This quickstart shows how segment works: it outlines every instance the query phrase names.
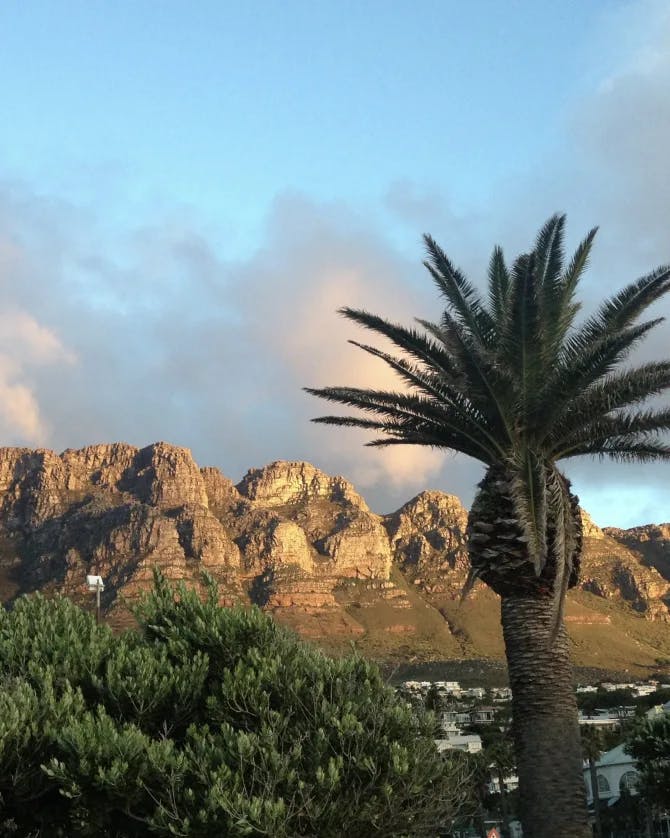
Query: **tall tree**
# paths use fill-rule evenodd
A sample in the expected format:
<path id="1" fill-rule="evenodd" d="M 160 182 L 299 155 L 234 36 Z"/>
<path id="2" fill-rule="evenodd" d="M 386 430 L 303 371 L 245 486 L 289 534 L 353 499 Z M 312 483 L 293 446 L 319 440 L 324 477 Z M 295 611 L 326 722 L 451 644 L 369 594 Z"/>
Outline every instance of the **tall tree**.
<path id="1" fill-rule="evenodd" d="M 670 409 L 649 409 L 640 404 L 670 388 L 670 360 L 622 368 L 630 352 L 662 318 L 638 322 L 644 311 L 670 289 L 670 267 L 661 267 L 632 283 L 602 304 L 596 313 L 577 324 L 577 287 L 588 260 L 597 229 L 591 230 L 566 264 L 563 249 L 565 215 L 555 215 L 542 227 L 532 249 L 507 266 L 501 247 L 495 247 L 488 267 L 488 295 L 485 299 L 429 235 L 424 238 L 429 258 L 425 263 L 446 305 L 437 322 L 417 320 L 418 327 L 403 326 L 363 310 L 343 307 L 342 315 L 387 339 L 401 351 L 400 356 L 352 341 L 364 351 L 388 363 L 405 385 L 399 392 L 336 386 L 306 390 L 333 403 L 361 409 L 365 415 L 323 416 L 313 421 L 377 431 L 381 435 L 367 445 L 415 444 L 454 450 L 471 456 L 487 467 L 469 516 L 470 587 L 479 578 L 501 596 L 501 616 L 513 697 L 513 729 L 519 774 L 522 817 L 525 838 L 546 834 L 546 825 L 565 838 L 590 835 L 581 765 L 581 748 L 563 608 L 567 589 L 577 584 L 582 543 L 582 527 L 578 501 L 556 463 L 582 454 L 643 463 L 670 458 L 670 446 L 660 437 L 670 426 Z"/>

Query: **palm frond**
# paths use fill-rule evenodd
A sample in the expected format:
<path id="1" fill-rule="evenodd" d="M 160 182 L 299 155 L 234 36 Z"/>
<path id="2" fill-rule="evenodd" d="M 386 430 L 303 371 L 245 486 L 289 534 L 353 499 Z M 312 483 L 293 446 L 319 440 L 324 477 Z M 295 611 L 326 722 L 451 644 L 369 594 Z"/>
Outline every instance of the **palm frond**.
<path id="1" fill-rule="evenodd" d="M 577 523 L 573 515 L 568 481 L 555 468 L 551 468 L 548 473 L 547 486 L 547 517 L 552 536 L 551 557 L 555 565 L 553 584 L 554 613 L 550 644 L 553 645 L 562 622 L 566 597 L 573 568 L 573 559 L 577 543 Z"/>
<path id="2" fill-rule="evenodd" d="M 566 405 L 585 392 L 596 382 L 613 372 L 617 365 L 623 361 L 634 347 L 651 329 L 665 320 L 658 318 L 653 320 L 612 333 L 593 343 L 581 332 L 574 336 L 566 343 L 561 359 L 540 390 L 537 399 L 538 410 L 533 419 L 533 425 L 538 431 L 538 438 L 543 438 L 547 430 L 552 427 L 557 405 Z"/>
<path id="3" fill-rule="evenodd" d="M 561 457 L 565 459 L 577 456 L 589 456 L 596 457 L 601 460 L 607 458 L 623 463 L 641 462 L 670 461 L 670 445 L 662 442 L 647 441 L 639 442 L 614 441 L 606 444 L 588 444 L 577 446 L 569 453 Z"/>
<path id="4" fill-rule="evenodd" d="M 598 227 L 594 227 L 580 243 L 571 260 L 562 278 L 562 291 L 564 299 L 563 307 L 573 300 L 577 284 L 587 266 L 594 239 L 598 231 Z"/>
<path id="5" fill-rule="evenodd" d="M 499 332 L 502 325 L 506 319 L 508 311 L 508 300 L 510 284 L 510 275 L 505 263 L 502 247 L 496 246 L 493 251 L 489 265 L 488 272 L 489 306 L 491 316 L 496 325 L 496 331 Z"/>
<path id="6" fill-rule="evenodd" d="M 445 351 L 444 347 L 417 331 L 389 321 L 363 310 L 353 309 L 349 307 L 339 308 L 339 313 L 356 323 L 380 334 L 387 338 L 396 346 L 417 360 L 431 367 L 447 381 L 455 380 L 460 377 L 460 372 L 449 353 Z"/>
<path id="7" fill-rule="evenodd" d="M 504 368 L 514 370 L 516 402 L 514 406 L 514 412 L 521 425 L 525 426 L 535 400 L 543 374 L 543 329 L 536 269 L 536 256 L 532 253 L 519 256 L 512 269 L 512 281 L 509 296 L 509 315 L 500 338 L 500 343 L 496 357 L 500 359 Z"/>
<path id="8" fill-rule="evenodd" d="M 593 228 L 578 247 L 564 273 L 560 274 L 563 261 L 562 246 L 565 216 L 554 216 L 555 222 L 551 229 L 553 237 L 549 238 L 554 257 L 549 261 L 550 270 L 542 274 L 542 317 L 545 324 L 546 335 L 544 348 L 545 363 L 550 364 L 558 354 L 568 332 L 581 306 L 574 299 L 577 284 L 586 266 L 597 228 Z"/>
<path id="9" fill-rule="evenodd" d="M 547 543 L 546 539 L 547 521 L 547 471 L 545 462 L 534 454 L 531 449 L 513 451 L 510 458 L 511 492 L 517 519 L 522 528 L 527 541 L 529 557 L 534 566 L 536 576 L 540 575 L 547 561 Z"/>
<path id="10" fill-rule="evenodd" d="M 480 345 L 488 345 L 492 339 L 495 323 L 484 307 L 475 288 L 458 269 L 454 267 L 448 258 L 431 236 L 425 234 L 424 239 L 429 257 L 424 263 L 457 319 Z"/>
<path id="11" fill-rule="evenodd" d="M 653 303 L 670 290 L 670 266 L 661 266 L 649 274 L 630 284 L 602 304 L 596 314 L 589 318 L 580 330 L 583 339 L 596 343 L 613 332 L 618 332 L 626 329 Z"/>
<path id="12" fill-rule="evenodd" d="M 321 389 L 303 388 L 309 393 L 329 401 L 387 417 L 391 421 L 400 423 L 393 428 L 408 437 L 418 426 L 438 439 L 441 429 L 448 433 L 450 440 L 458 441 L 454 448 L 485 463 L 490 463 L 498 456 L 483 422 L 479 422 L 473 412 L 467 414 L 463 406 L 458 406 L 411 394 L 343 387 L 330 387 Z M 316 417 L 312 422 L 363 427 L 372 427 L 365 424 L 368 420 L 359 420 L 355 417 L 328 417 Z M 443 441 L 442 447 L 453 447 Z"/>
<path id="13" fill-rule="evenodd" d="M 447 405 L 462 421 L 474 423 L 482 432 L 487 440 L 486 448 L 490 456 L 500 455 L 502 451 L 494 423 L 489 416 L 479 409 L 475 402 L 463 394 L 463 388 L 453 386 L 431 371 L 424 371 L 402 359 L 396 358 L 381 350 L 352 340 L 351 344 L 382 360 L 394 370 L 406 384 L 433 399 L 439 404 Z"/>
<path id="14" fill-rule="evenodd" d="M 650 437 L 670 430 L 670 408 L 665 409 L 637 411 L 633 412 L 622 411 L 599 417 L 562 440 L 560 447 L 557 445 L 551 456 L 557 461 L 571 455 L 575 447 L 606 445 L 614 442 L 623 443 L 647 442 Z"/>
<path id="15" fill-rule="evenodd" d="M 566 216 L 562 214 L 554 214 L 541 229 L 537 237 L 534 251 L 536 259 L 537 279 L 538 287 L 543 291 L 546 303 L 550 304 L 554 303 L 561 285 L 561 273 L 564 259 L 563 246 L 563 238 Z M 547 315 L 551 315 L 554 311 L 549 307 L 544 310 Z"/>
<path id="16" fill-rule="evenodd" d="M 513 420 L 513 382 L 505 373 L 504 367 L 498 366 L 488 353 L 476 345 L 446 310 L 441 317 L 441 330 L 445 337 L 445 342 L 456 358 L 459 367 L 462 371 L 471 401 L 487 417 L 492 433 L 504 448 L 513 438 L 512 424 Z"/>
<path id="17" fill-rule="evenodd" d="M 612 374 L 590 386 L 587 390 L 563 406 L 558 406 L 554 413 L 553 427 L 548 429 L 547 440 L 554 450 L 560 450 L 562 442 L 594 421 L 616 410 L 628 407 L 662 393 L 670 387 L 670 362 L 652 362 L 630 370 Z"/>

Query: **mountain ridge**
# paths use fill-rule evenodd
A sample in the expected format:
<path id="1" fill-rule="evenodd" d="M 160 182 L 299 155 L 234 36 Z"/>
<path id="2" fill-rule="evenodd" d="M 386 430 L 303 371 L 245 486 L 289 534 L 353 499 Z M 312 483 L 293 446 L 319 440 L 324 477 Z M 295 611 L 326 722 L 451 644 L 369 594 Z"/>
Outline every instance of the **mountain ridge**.
<path id="1" fill-rule="evenodd" d="M 236 484 L 214 467 L 199 468 L 188 449 L 160 442 L 141 448 L 115 442 L 56 453 L 47 449 L 0 448 L 0 597 L 5 601 L 32 590 L 61 591 L 91 607 L 83 582 L 86 572 L 99 572 L 105 580 L 104 618 L 121 627 L 132 622 L 127 606 L 150 585 L 155 565 L 170 579 L 202 586 L 202 570 L 217 579 L 223 604 L 254 603 L 332 652 L 350 648 L 352 641 L 364 653 L 382 660 L 435 660 L 443 658 L 502 658 L 497 596 L 480 584 L 462 605 L 459 596 L 468 569 L 465 533 L 467 512 L 456 496 L 432 490 L 421 492 L 392 513 L 377 516 L 350 482 L 301 461 L 278 461 L 251 470 Z M 670 524 L 654 524 L 629 530 L 599 529 L 585 512 L 585 552 L 580 587 L 570 594 L 566 618 L 577 663 L 611 669 L 650 667 L 670 656 L 667 624 L 670 620 Z"/>

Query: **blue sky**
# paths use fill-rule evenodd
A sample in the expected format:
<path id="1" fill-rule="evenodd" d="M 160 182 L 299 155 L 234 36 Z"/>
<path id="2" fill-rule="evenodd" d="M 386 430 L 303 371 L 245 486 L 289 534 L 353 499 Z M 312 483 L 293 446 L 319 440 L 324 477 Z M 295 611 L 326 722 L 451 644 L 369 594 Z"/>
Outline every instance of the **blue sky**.
<path id="1" fill-rule="evenodd" d="M 360 437 L 309 425 L 308 418 L 320 409 L 299 391 L 303 384 L 382 382 L 385 374 L 349 353 L 345 340 L 351 334 L 333 312 L 341 304 L 365 305 L 389 316 L 435 315 L 435 299 L 421 267 L 421 232 L 431 232 L 476 279 L 496 241 L 512 255 L 529 243 L 545 218 L 556 210 L 567 210 L 572 245 L 595 223 L 603 228 L 585 296 L 593 300 L 670 258 L 668 235 L 670 184 L 665 162 L 670 126 L 667 4 L 649 0 L 593 2 L 248 2 L 10 2 L 0 7 L 0 88 L 5 115 L 0 144 L 0 434 L 4 443 L 62 448 L 119 439 L 142 445 L 159 438 L 190 447 L 201 464 L 216 465 L 235 480 L 248 468 L 279 458 L 304 459 L 351 478 L 377 511 L 389 511 L 426 486 L 452 491 L 469 503 L 479 471 L 469 461 L 418 451 L 382 454 L 360 448 Z M 629 525 L 670 519 L 667 467 L 640 469 L 587 463 L 569 468 L 585 504 L 599 524 Z M 668 344 L 667 329 L 642 355 L 655 358 Z"/>

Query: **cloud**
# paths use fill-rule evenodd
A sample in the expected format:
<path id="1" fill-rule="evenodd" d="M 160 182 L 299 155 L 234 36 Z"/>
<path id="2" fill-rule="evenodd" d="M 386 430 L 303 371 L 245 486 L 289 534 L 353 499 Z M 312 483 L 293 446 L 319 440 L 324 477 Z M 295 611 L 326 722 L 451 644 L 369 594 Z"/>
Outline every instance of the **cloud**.
<path id="1" fill-rule="evenodd" d="M 50 437 L 49 423 L 40 404 L 35 377 L 40 368 L 75 364 L 76 356 L 62 342 L 55 332 L 39 323 L 31 314 L 6 303 L 0 314 L 0 433 L 5 440 L 28 445 L 45 445 Z M 17 261 L 18 252 L 9 242 L 0 243 L 0 253 L 12 257 L 5 260 L 5 272 L 7 262 Z"/>
<path id="2" fill-rule="evenodd" d="M 392 250 L 387 240 L 346 206 L 317 204 L 303 196 L 287 194 L 278 198 L 268 215 L 263 245 L 244 262 L 228 260 L 195 222 L 168 219 L 101 239 L 96 218 L 83 219 L 76 208 L 57 207 L 24 187 L 0 188 L 0 221 L 12 219 L 0 232 L 0 241 L 6 242 L 0 297 L 0 386 L 8 441 L 63 448 L 120 439 L 140 445 L 161 438 L 191 447 L 200 462 L 217 465 L 235 479 L 248 468 L 279 458 L 305 459 L 353 479 L 362 491 L 379 489 L 378 503 L 398 504 L 439 474 L 445 457 L 419 447 L 378 451 L 362 447 L 367 435 L 311 425 L 308 419 L 329 409 L 302 391 L 302 387 L 337 383 L 397 389 L 400 385 L 387 365 L 347 344 L 348 338 L 371 339 L 335 311 L 344 304 L 366 308 L 403 321 L 412 313 L 430 315 L 433 302 L 426 283 L 416 290 L 412 281 L 417 269 Z"/>
<path id="3" fill-rule="evenodd" d="M 670 27 L 666 4 L 631 4 L 632 14 L 646 13 L 646 29 L 639 27 L 631 49 L 627 17 L 613 18 L 607 35 L 614 51 L 620 42 L 620 68 L 572 106 L 555 149 L 525 177 L 492 185 L 488 204 L 465 217 L 427 187 L 398 179 L 380 199 L 402 241 L 414 241 L 411 250 L 392 243 L 385 223 L 342 204 L 321 203 L 296 193 L 280 194 L 268 211 L 265 230 L 256 252 L 244 260 L 229 258 L 225 246 L 184 210 L 140 226 L 111 229 L 102 216 L 14 181 L 0 183 L 0 433 L 11 444 L 47 444 L 57 449 L 119 439 L 140 445 L 162 438 L 192 448 L 199 463 L 217 465 L 232 478 L 274 459 L 303 459 L 353 480 L 376 510 L 389 511 L 423 488 L 441 488 L 470 502 L 482 467 L 470 460 L 410 446 L 378 450 L 363 447 L 367 433 L 310 424 L 310 417 L 332 411 L 300 388 L 338 384 L 375 387 L 399 386 L 389 368 L 347 343 L 348 338 L 381 343 L 335 313 L 341 305 L 358 306 L 406 323 L 414 316 L 439 318 L 439 300 L 421 263 L 420 233 L 428 229 L 472 278 L 483 277 L 493 243 L 502 242 L 509 257 L 528 247 L 542 221 L 557 209 L 568 211 L 570 250 L 594 223 L 602 226 L 583 292 L 590 305 L 656 265 L 670 260 L 670 170 L 665 159 L 670 140 L 670 55 L 665 48 Z M 622 467 L 586 461 L 567 464 L 579 494 L 600 524 L 643 524 L 645 516 L 668 520 L 669 467 Z M 667 355 L 668 327 L 666 323 L 643 345 L 635 360 Z M 670 314 L 670 300 L 654 310 Z"/>

